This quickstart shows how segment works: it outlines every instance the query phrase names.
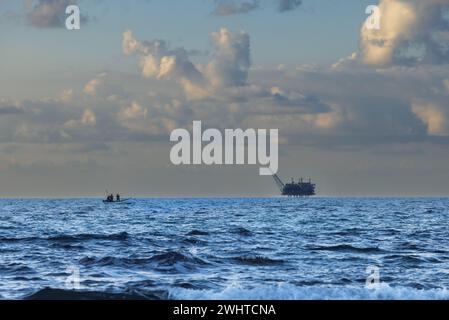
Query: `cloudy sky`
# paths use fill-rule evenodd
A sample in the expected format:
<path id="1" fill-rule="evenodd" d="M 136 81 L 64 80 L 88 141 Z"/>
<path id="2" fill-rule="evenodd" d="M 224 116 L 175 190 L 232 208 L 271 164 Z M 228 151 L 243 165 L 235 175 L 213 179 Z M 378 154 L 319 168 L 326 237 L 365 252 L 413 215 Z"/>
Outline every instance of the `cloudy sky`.
<path id="1" fill-rule="evenodd" d="M 320 195 L 449 195 L 449 0 L 176 0 L 132 0 L 128 1 L 80 0 L 0 0 L 0 197 L 59 197 L 102 196 L 105 189 L 133 196 L 274 196 L 279 192 L 271 178 L 258 176 L 258 166 L 173 166 L 170 162 L 170 132 L 176 128 L 189 128 L 194 120 L 201 120 L 206 128 L 278 128 L 280 136 L 279 175 L 285 180 L 302 176 L 315 179 Z M 71 4 L 79 4 L 82 14 L 81 31 L 65 30 L 65 8 Z M 364 28 L 366 6 L 373 4 L 380 7 L 380 31 Z"/>

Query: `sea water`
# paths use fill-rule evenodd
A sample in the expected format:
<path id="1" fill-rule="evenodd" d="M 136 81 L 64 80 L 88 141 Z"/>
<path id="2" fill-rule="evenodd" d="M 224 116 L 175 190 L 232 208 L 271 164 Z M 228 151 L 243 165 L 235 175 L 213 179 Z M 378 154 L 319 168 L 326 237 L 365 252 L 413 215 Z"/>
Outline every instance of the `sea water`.
<path id="1" fill-rule="evenodd" d="M 104 204 L 97 199 L 31 200 L 0 200 L 0 299 L 44 298 L 144 299 L 449 299 L 449 231 L 449 199 L 443 198 L 272 198 L 210 199 L 138 199 L 126 204 Z M 368 270 L 378 269 L 378 278 L 374 286 L 367 286 Z"/>

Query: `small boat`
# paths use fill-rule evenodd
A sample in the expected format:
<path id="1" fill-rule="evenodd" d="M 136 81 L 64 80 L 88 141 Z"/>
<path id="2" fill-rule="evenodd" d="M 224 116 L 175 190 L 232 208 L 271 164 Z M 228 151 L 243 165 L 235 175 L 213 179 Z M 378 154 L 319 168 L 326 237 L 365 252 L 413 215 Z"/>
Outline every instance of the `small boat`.
<path id="1" fill-rule="evenodd" d="M 132 200 L 130 197 L 129 199 L 125 199 L 117 201 L 113 201 L 103 200 L 103 203 L 108 204 L 130 204 L 130 200 Z"/>

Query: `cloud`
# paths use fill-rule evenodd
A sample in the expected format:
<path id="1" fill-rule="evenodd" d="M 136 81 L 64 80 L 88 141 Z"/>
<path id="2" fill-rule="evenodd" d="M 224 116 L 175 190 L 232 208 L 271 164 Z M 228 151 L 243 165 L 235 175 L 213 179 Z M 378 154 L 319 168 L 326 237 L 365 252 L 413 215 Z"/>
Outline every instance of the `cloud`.
<path id="1" fill-rule="evenodd" d="M 74 94 L 74 93 L 73 89 L 67 89 L 62 91 L 59 97 L 63 102 L 68 103 L 72 102 Z"/>
<path id="2" fill-rule="evenodd" d="M 165 88 L 163 92 L 170 92 L 173 97 L 168 101 L 164 98 L 160 101 L 152 101 L 147 108 L 142 108 L 140 103 L 134 101 L 119 112 L 118 119 L 124 127 L 135 132 L 158 133 L 191 125 L 192 120 L 203 119 L 211 126 L 220 127 L 265 126 L 267 120 L 285 115 L 288 121 L 296 116 L 315 115 L 306 119 L 302 118 L 300 123 L 330 128 L 338 122 L 333 113 L 326 116 L 318 116 L 332 111 L 330 107 L 317 96 L 300 92 L 296 89 L 283 89 L 279 86 L 274 86 L 249 82 L 249 73 L 251 69 L 251 53 L 250 36 L 245 32 L 232 32 L 225 27 L 209 35 L 214 49 L 211 61 L 201 64 L 193 64 L 187 50 L 183 48 L 171 49 L 165 40 L 140 41 L 136 39 L 131 31 L 124 32 L 122 43 L 124 55 L 134 55 L 138 57 L 143 77 L 163 82 Z M 175 86 L 181 86 L 184 96 L 177 96 Z M 275 78 L 272 83 L 279 82 Z M 151 113 L 151 117 L 145 116 Z"/>
<path id="3" fill-rule="evenodd" d="M 273 83 L 277 77 L 277 88 L 271 92 L 285 96 L 290 96 L 290 101 L 296 101 L 287 90 L 301 87 L 301 91 L 313 93 L 327 108 L 320 108 L 316 102 L 313 108 L 303 108 L 301 113 L 299 107 L 294 107 L 295 113 L 290 113 L 288 108 L 282 106 L 283 97 L 277 99 L 278 113 L 267 114 L 261 113 L 255 115 L 254 121 L 263 122 L 267 126 L 279 127 L 289 142 L 299 141 L 303 144 L 320 148 L 356 147 L 368 150 L 375 146 L 417 144 L 449 144 L 449 107 L 447 103 L 449 91 L 444 90 L 445 79 L 448 79 L 449 70 L 438 65 L 402 66 L 392 66 L 387 68 L 377 69 L 360 65 L 354 65 L 350 68 L 337 68 L 319 67 L 312 69 L 299 68 L 295 71 L 283 71 L 287 79 L 278 78 L 274 72 L 266 72 L 259 76 L 252 75 L 250 79 L 263 78 Z M 298 101 L 298 105 L 304 105 L 305 99 Z"/>
<path id="4" fill-rule="evenodd" d="M 445 79 L 443 82 L 443 84 L 447 93 L 449 93 L 449 79 Z"/>
<path id="5" fill-rule="evenodd" d="M 281 12 L 289 11 L 293 10 L 297 8 L 302 4 L 302 0 L 278 0 L 278 10 Z"/>
<path id="6" fill-rule="evenodd" d="M 16 102 L 7 100 L 2 98 L 0 98 L 0 116 L 5 115 L 16 115 L 23 114 L 24 110 L 20 104 Z"/>
<path id="7" fill-rule="evenodd" d="M 163 40 L 157 40 L 141 42 L 134 38 L 134 36 L 132 32 L 128 30 L 123 33 L 122 47 L 125 54 L 130 55 L 135 53 L 140 56 L 140 65 L 142 68 L 142 76 L 149 78 L 151 77 L 159 79 L 177 77 L 192 80 L 195 78 L 201 78 L 201 75 L 194 65 L 189 59 L 189 54 L 184 48 L 170 49 L 168 48 L 168 44 Z"/>
<path id="8" fill-rule="evenodd" d="M 30 25 L 34 27 L 41 28 L 56 28 L 65 26 L 65 21 L 67 17 L 66 12 L 66 8 L 70 5 L 76 5 L 78 1 L 68 0 L 25 0 L 27 10 L 26 17 L 26 22 Z M 81 18 L 82 22 L 86 23 L 89 19 L 87 15 L 82 15 Z"/>
<path id="9" fill-rule="evenodd" d="M 76 120 L 70 120 L 65 123 L 64 127 L 67 128 L 77 128 L 87 126 L 94 126 L 96 123 L 96 116 L 94 112 L 90 109 L 85 109 L 80 119 Z"/>
<path id="10" fill-rule="evenodd" d="M 215 48 L 215 57 L 209 64 L 207 67 L 206 76 L 214 87 L 238 86 L 242 86 L 247 83 L 248 71 L 251 65 L 250 52 L 250 37 L 246 32 L 232 33 L 227 28 L 222 28 L 219 32 L 212 33 L 211 37 Z"/>
<path id="11" fill-rule="evenodd" d="M 426 125 L 428 134 L 434 136 L 449 136 L 448 115 L 448 110 L 438 105 L 432 104 L 419 104 L 415 103 L 411 106 L 413 111 L 422 122 Z"/>
<path id="12" fill-rule="evenodd" d="M 18 117 L 1 117 L 0 136 L 8 143 L 24 142 L 49 143 L 111 143 L 125 141 L 141 142 L 165 139 L 171 129 L 190 126 L 193 120 L 202 119 L 206 126 L 220 128 L 278 128 L 289 143 L 325 148 L 343 146 L 366 148 L 381 144 L 399 144 L 417 142 L 446 143 L 449 114 L 446 103 L 449 93 L 446 89 L 449 70 L 436 65 L 408 66 L 392 66 L 378 69 L 360 65 L 349 68 L 338 68 L 313 66 L 275 69 L 251 68 L 251 37 L 245 32 L 233 32 L 223 28 L 209 35 L 213 47 L 210 60 L 195 64 L 190 50 L 174 47 L 160 39 L 146 41 L 137 39 L 130 30 L 122 34 L 123 53 L 137 58 L 139 69 L 145 79 L 116 72 L 101 73 L 86 83 L 83 92 L 78 93 L 69 89 L 55 99 L 1 104 L 17 106 L 24 112 Z M 124 87 L 132 88 L 132 94 L 126 94 Z M 357 60 L 357 54 L 347 60 Z"/>
<path id="13" fill-rule="evenodd" d="M 213 13 L 218 16 L 226 16 L 238 14 L 243 13 L 248 13 L 260 7 L 260 0 L 244 1 L 220 0 L 216 0 L 216 7 Z"/>
<path id="14" fill-rule="evenodd" d="M 144 134 L 157 136 L 158 135 L 166 135 L 180 125 L 176 116 L 171 117 L 167 111 L 163 109 L 156 110 L 157 108 L 152 109 L 151 111 L 153 115 L 149 118 L 148 113 L 148 108 L 143 108 L 137 101 L 133 101 L 130 106 L 121 109 L 117 115 L 118 120 L 121 126 L 132 133 Z"/>
<path id="15" fill-rule="evenodd" d="M 140 65 L 142 69 L 142 75 L 147 78 L 166 79 L 174 79 L 181 85 L 187 97 L 194 99 L 199 99 L 207 97 L 211 95 L 215 89 L 220 88 L 234 86 L 242 86 L 246 84 L 248 73 L 250 66 L 250 44 L 249 35 L 244 32 L 232 34 L 229 30 L 222 28 L 219 32 L 211 34 L 211 38 L 215 48 L 215 53 L 214 58 L 208 65 L 196 65 L 190 60 L 189 53 L 186 49 L 182 48 L 171 49 L 164 40 L 160 40 L 146 41 L 142 42 L 136 39 L 130 30 L 123 32 L 122 48 L 125 55 L 137 54 L 140 58 Z"/>
<path id="16" fill-rule="evenodd" d="M 102 83 L 101 79 L 95 78 L 91 80 L 85 85 L 83 92 L 86 94 L 94 96 L 97 94 L 97 90 L 100 85 L 102 85 Z"/>
<path id="17" fill-rule="evenodd" d="M 315 128 L 328 130 L 333 129 L 337 127 L 342 123 L 344 119 L 344 115 L 341 110 L 337 109 L 333 110 L 333 108 L 331 112 L 326 112 L 314 114 L 306 114 L 302 116 L 302 120 L 308 124 L 314 126 Z"/>
<path id="18" fill-rule="evenodd" d="M 124 99 L 128 97 L 129 93 L 125 90 L 125 86 L 123 86 L 119 80 L 112 81 L 111 77 L 110 77 L 108 72 L 101 72 L 94 77 L 90 80 L 84 85 L 83 90 L 84 98 L 106 99 L 110 101 L 115 101 Z"/>
<path id="19" fill-rule="evenodd" d="M 361 52 L 361 59 L 366 65 L 378 66 L 401 65 L 422 63 L 429 64 L 439 64 L 449 62 L 449 47 L 446 40 L 449 35 L 449 22 L 447 12 L 449 5 L 449 0 L 429 0 L 425 1 L 415 0 L 381 0 L 379 4 L 380 14 L 380 30 L 371 30 L 363 26 L 360 34 Z"/>
<path id="20" fill-rule="evenodd" d="M 0 105 L 0 116 L 2 115 L 6 115 L 21 114 L 24 112 L 23 109 L 19 108 L 15 106 L 10 106 L 8 105 L 4 106 Z"/>
<path id="21" fill-rule="evenodd" d="M 107 75 L 106 73 L 101 73 L 95 77 L 88 82 L 84 87 L 83 91 L 86 95 L 95 96 L 98 94 L 99 90 L 103 89 L 104 87 L 104 80 Z"/>
<path id="22" fill-rule="evenodd" d="M 131 31 L 124 32 L 122 44 L 124 55 L 138 55 L 142 74 L 146 78 L 164 82 L 164 92 L 170 92 L 173 98 L 169 100 L 152 101 L 147 108 L 142 108 L 140 103 L 134 101 L 119 112 L 118 119 L 125 128 L 134 132 L 155 133 L 167 133 L 174 128 L 188 126 L 196 119 L 204 119 L 208 124 L 219 128 L 234 127 L 271 127 L 271 119 L 285 116 L 287 121 L 297 116 L 314 115 L 314 117 L 302 118 L 301 123 L 311 126 L 315 125 L 330 128 L 339 122 L 333 113 L 326 116 L 318 116 L 331 111 L 331 107 L 325 103 L 317 96 L 299 92 L 297 89 L 291 90 L 249 82 L 249 73 L 251 66 L 250 36 L 245 32 L 232 32 L 224 28 L 211 34 L 210 38 L 214 49 L 211 60 L 203 64 L 193 64 L 187 50 L 183 48 L 171 49 L 165 40 L 140 41 L 136 39 Z M 181 86 L 184 96 L 175 96 L 177 91 L 174 86 Z M 151 117 L 145 116 L 151 113 Z"/>
<path id="23" fill-rule="evenodd" d="M 81 124 L 86 125 L 95 125 L 96 123 L 96 117 L 93 111 L 89 109 L 86 109 L 83 114 L 81 118 Z"/>
<path id="24" fill-rule="evenodd" d="M 128 106 L 122 109 L 119 115 L 122 119 L 126 120 L 133 119 L 144 119 L 146 118 L 148 113 L 148 109 L 147 108 L 143 108 L 138 102 L 134 101 L 132 101 L 131 105 Z"/>
<path id="25" fill-rule="evenodd" d="M 228 16 L 232 15 L 239 14 L 249 13 L 261 7 L 261 0 L 214 0 L 215 4 L 215 8 L 213 14 L 220 16 Z M 277 11 L 281 13 L 294 10 L 302 5 L 302 0 L 270 0 L 270 2 L 274 2 L 277 8 Z"/>

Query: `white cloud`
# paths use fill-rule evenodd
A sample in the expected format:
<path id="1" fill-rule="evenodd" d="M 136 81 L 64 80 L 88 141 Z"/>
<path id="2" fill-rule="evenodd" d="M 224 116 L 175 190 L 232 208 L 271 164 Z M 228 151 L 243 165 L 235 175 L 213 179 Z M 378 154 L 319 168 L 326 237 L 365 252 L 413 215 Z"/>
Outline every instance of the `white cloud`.
<path id="1" fill-rule="evenodd" d="M 380 14 L 380 30 L 370 30 L 363 26 L 361 32 L 361 57 L 364 63 L 375 66 L 387 66 L 393 64 L 406 64 L 419 62 L 432 64 L 449 62 L 449 53 L 447 43 L 439 40 L 440 37 L 446 35 L 449 30 L 449 22 L 444 10 L 448 8 L 449 0 L 381 0 L 379 4 Z"/>
<path id="2" fill-rule="evenodd" d="M 170 49 L 164 40 L 157 40 L 142 42 L 135 39 L 131 31 L 125 31 L 123 34 L 123 39 L 122 43 L 123 51 L 126 55 L 137 54 L 140 56 L 140 65 L 142 69 L 142 73 L 144 77 L 160 79 L 169 79 L 177 81 L 182 87 L 187 97 L 193 99 L 199 99 L 207 97 L 213 94 L 214 90 L 234 86 L 242 86 L 246 84 L 250 65 L 250 53 L 249 36 L 243 32 L 234 34 L 223 27 L 220 31 L 211 35 L 216 51 L 213 60 L 205 66 L 200 65 L 196 65 L 190 60 L 188 52 L 184 48 Z"/>
<path id="3" fill-rule="evenodd" d="M 219 32 L 212 33 L 211 37 L 216 50 L 215 57 L 212 62 L 211 61 L 207 67 L 207 77 L 210 83 L 215 87 L 242 86 L 247 83 L 248 71 L 251 65 L 250 54 L 250 37 L 246 32 L 232 33 L 227 28 L 222 28 Z"/>
<path id="4" fill-rule="evenodd" d="M 95 113 L 90 109 L 88 108 L 89 109 L 85 109 L 80 119 L 78 120 L 70 120 L 65 123 L 64 127 L 72 129 L 81 127 L 86 126 L 94 126 L 97 122 Z"/>
<path id="5" fill-rule="evenodd" d="M 62 91 L 59 98 L 64 102 L 67 103 L 72 102 L 74 94 L 74 93 L 73 89 L 67 89 Z"/>
<path id="6" fill-rule="evenodd" d="M 90 80 L 85 86 L 83 92 L 84 90 L 84 93 L 94 96 L 95 96 L 97 92 L 97 88 L 101 85 L 101 81 L 98 79 L 97 78 Z"/>
<path id="7" fill-rule="evenodd" d="M 105 78 L 107 74 L 106 73 L 102 73 L 97 76 L 89 81 L 84 87 L 83 91 L 86 95 L 95 96 L 96 96 L 101 89 L 104 88 L 104 78 Z"/>
<path id="8" fill-rule="evenodd" d="M 122 73 L 100 74 L 87 83 L 79 97 L 70 89 L 63 92 L 58 98 L 41 101 L 25 101 L 20 104 L 20 112 L 4 103 L 0 108 L 0 113 L 15 114 L 1 117 L 0 136 L 6 141 L 15 141 L 14 130 L 23 125 L 27 127 L 29 141 L 73 142 L 146 141 L 155 137 L 165 136 L 171 128 L 188 126 L 195 119 L 202 119 L 208 126 L 220 128 L 231 127 L 279 128 L 284 135 L 293 141 L 305 142 L 319 146 L 329 144 L 329 140 L 340 138 L 339 143 L 358 144 L 390 143 L 420 139 L 426 141 L 446 135 L 448 114 L 446 104 L 448 93 L 441 89 L 448 86 L 449 70 L 435 65 L 408 67 L 399 66 L 379 69 L 358 65 L 353 68 L 335 67 L 302 66 L 295 71 L 293 67 L 286 70 L 251 69 L 250 48 L 250 36 L 244 32 L 231 32 L 224 28 L 210 35 L 214 48 L 211 60 L 200 65 L 193 63 L 188 50 L 181 48 L 171 48 L 164 40 L 138 41 L 130 31 L 123 33 L 123 52 L 128 55 L 135 55 L 138 59 L 145 81 L 137 79 L 133 76 L 124 79 Z M 123 87 L 132 88 L 132 94 L 123 94 Z M 345 60 L 353 61 L 357 59 L 358 53 Z M 86 105 L 95 106 L 95 113 L 90 109 L 85 109 Z"/>
<path id="9" fill-rule="evenodd" d="M 147 108 L 143 108 L 138 102 L 134 101 L 133 101 L 130 106 L 128 106 L 122 109 L 119 115 L 120 117 L 121 118 L 126 120 L 133 119 L 144 119 L 146 118 L 148 113 L 148 109 Z"/>
<path id="10" fill-rule="evenodd" d="M 435 104 L 420 104 L 414 103 L 412 106 L 412 110 L 416 115 L 427 127 L 427 134 L 435 136 L 447 136 L 449 133 L 448 121 L 447 112 L 449 111 Z"/>
<path id="11" fill-rule="evenodd" d="M 329 112 L 313 114 L 306 114 L 301 117 L 303 121 L 314 126 L 315 128 L 322 129 L 326 129 L 326 130 L 335 128 L 342 123 L 345 119 L 341 109 L 336 108 Z"/>
<path id="12" fill-rule="evenodd" d="M 96 123 L 96 117 L 93 111 L 89 109 L 86 109 L 83 114 L 81 118 L 81 123 L 84 125 L 95 125 Z"/>
<path id="13" fill-rule="evenodd" d="M 128 30 L 123 33 L 122 47 L 123 51 L 126 55 L 130 55 L 142 49 L 142 44 L 134 38 L 133 33 L 129 30 Z"/>
<path id="14" fill-rule="evenodd" d="M 187 51 L 182 48 L 170 50 L 165 41 L 160 40 L 156 40 L 149 42 L 141 42 L 135 39 L 131 31 L 125 31 L 123 35 L 122 45 L 124 53 L 128 55 L 137 53 L 140 57 L 140 64 L 143 76 L 148 78 L 165 79 L 175 79 L 181 83 L 188 82 L 192 87 L 201 86 L 204 80 L 202 75 L 195 66 L 189 59 Z"/>

